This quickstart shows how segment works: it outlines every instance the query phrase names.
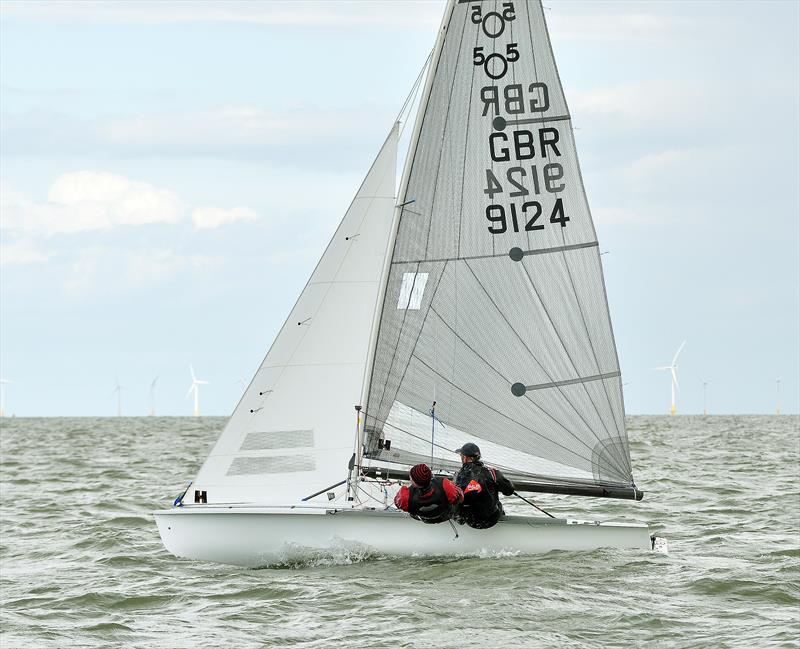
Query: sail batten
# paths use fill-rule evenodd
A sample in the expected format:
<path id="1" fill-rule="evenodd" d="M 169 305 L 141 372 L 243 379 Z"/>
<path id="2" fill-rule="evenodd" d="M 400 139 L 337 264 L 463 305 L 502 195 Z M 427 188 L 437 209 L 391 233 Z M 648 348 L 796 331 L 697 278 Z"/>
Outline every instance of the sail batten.
<path id="1" fill-rule="evenodd" d="M 399 210 L 380 314 L 366 400 L 366 458 L 388 457 L 375 440 L 391 439 L 396 457 L 418 458 L 427 454 L 433 464 L 452 461 L 451 449 L 470 439 L 480 441 L 485 457 L 521 475 L 547 476 L 551 481 L 588 480 L 600 485 L 633 485 L 621 387 L 621 376 L 603 281 L 599 246 L 580 174 L 569 112 L 558 75 L 539 0 L 515 1 L 496 6 L 483 2 L 451 3 L 427 94 L 418 116 L 418 141 L 408 162 L 398 203 L 410 205 Z"/>
<path id="2" fill-rule="evenodd" d="M 581 383 L 585 383 L 610 378 L 615 378 L 622 375 L 619 371 L 604 373 L 590 376 L 579 377 L 546 383 L 527 386 L 524 386 L 526 391 L 532 391 Z"/>

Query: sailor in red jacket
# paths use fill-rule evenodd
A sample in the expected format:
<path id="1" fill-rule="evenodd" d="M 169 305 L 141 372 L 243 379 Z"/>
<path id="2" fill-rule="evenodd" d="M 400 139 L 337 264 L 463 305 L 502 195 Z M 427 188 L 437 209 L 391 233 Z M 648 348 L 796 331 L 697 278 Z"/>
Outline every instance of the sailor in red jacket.
<path id="1" fill-rule="evenodd" d="M 440 523 L 451 519 L 456 509 L 463 500 L 463 493 L 461 489 L 453 484 L 449 479 L 432 475 L 430 468 L 425 464 L 418 464 L 411 468 L 409 473 L 411 480 L 411 485 L 402 487 L 395 496 L 394 503 L 397 508 L 408 512 L 412 517 L 425 523 Z"/>

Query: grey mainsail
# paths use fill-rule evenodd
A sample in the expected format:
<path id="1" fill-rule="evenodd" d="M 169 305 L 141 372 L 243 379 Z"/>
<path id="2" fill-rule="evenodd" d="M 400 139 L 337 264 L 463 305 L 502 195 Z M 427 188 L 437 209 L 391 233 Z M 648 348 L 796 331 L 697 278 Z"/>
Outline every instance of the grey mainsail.
<path id="1" fill-rule="evenodd" d="M 581 178 L 568 109 L 555 64 L 540 1 L 486 1 L 450 2 L 443 41 L 431 64 L 430 90 L 419 112 L 418 138 L 406 174 L 378 325 L 365 407 L 364 465 L 380 461 L 404 466 L 425 457 L 440 467 L 452 466 L 453 449 L 465 441 L 478 441 L 487 459 L 518 476 L 531 476 L 554 484 L 574 482 L 622 487 L 633 486 L 618 359 L 610 320 L 597 240 Z"/>

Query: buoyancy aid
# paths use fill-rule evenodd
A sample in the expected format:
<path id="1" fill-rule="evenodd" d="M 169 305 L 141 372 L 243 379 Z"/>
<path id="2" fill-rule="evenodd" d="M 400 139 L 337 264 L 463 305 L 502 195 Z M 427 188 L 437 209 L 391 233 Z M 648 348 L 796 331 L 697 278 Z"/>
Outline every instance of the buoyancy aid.
<path id="1" fill-rule="evenodd" d="M 448 520 L 452 517 L 454 508 L 448 499 L 443 486 L 441 477 L 433 477 L 429 486 L 422 488 L 413 485 L 409 486 L 409 498 L 408 511 L 411 516 L 426 523 L 440 523 Z"/>
<path id="2" fill-rule="evenodd" d="M 456 478 L 456 485 L 462 488 L 464 495 L 464 501 L 460 510 L 460 517 L 472 527 L 490 527 L 498 521 L 503 512 L 499 499 L 496 479 L 493 470 L 478 462 L 463 464 Z"/>

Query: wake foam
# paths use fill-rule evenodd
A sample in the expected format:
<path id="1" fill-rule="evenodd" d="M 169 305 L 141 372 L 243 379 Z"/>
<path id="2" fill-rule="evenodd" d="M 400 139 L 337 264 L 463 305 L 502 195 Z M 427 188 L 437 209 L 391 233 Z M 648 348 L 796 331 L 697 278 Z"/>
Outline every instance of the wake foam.
<path id="1" fill-rule="evenodd" d="M 312 567 L 323 567 L 349 565 L 388 557 L 369 546 L 360 542 L 345 540 L 336 536 L 328 547 L 320 548 L 305 546 L 295 543 L 285 543 L 277 557 L 265 557 L 264 564 L 259 564 L 258 569 L 268 568 L 279 569 L 298 569 Z"/>

